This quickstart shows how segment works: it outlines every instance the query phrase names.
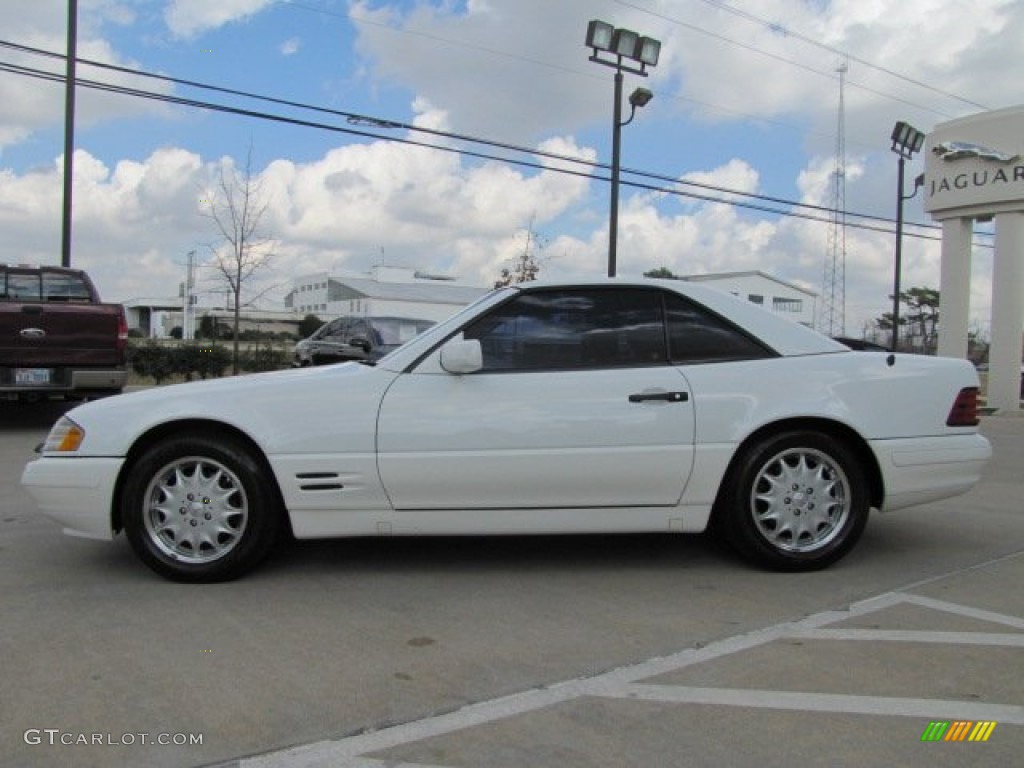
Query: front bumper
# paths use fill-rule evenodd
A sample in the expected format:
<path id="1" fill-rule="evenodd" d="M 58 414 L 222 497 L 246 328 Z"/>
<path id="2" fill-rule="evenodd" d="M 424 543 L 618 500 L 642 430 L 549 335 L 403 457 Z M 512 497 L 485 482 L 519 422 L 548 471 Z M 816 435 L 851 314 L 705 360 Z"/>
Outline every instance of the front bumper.
<path id="1" fill-rule="evenodd" d="M 21 482 L 36 503 L 40 512 L 60 524 L 66 534 L 101 540 L 113 539 L 112 514 L 112 503 L 115 484 L 124 458 L 76 457 L 60 457 L 44 456 L 29 463 L 23 471 Z"/>

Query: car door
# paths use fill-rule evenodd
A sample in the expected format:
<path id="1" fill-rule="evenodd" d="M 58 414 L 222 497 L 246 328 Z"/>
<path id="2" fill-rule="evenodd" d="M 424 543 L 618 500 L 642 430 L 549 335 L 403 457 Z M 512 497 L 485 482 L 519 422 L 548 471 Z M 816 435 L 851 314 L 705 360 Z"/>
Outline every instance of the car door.
<path id="1" fill-rule="evenodd" d="M 570 289 L 524 291 L 465 327 L 462 337 L 481 341 L 483 369 L 463 376 L 442 372 L 434 355 L 396 380 L 382 401 L 378 424 L 378 462 L 382 480 L 396 510 L 673 506 L 679 501 L 693 462 L 694 417 L 687 380 L 668 363 L 662 293 L 654 289 L 591 287 Z"/>

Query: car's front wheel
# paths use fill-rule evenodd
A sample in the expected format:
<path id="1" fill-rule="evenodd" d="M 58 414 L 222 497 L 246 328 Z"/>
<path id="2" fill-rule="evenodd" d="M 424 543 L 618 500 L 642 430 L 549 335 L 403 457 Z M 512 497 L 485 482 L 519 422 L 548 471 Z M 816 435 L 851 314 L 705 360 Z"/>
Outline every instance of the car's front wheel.
<path id="1" fill-rule="evenodd" d="M 251 450 L 235 440 L 200 435 L 172 437 L 149 448 L 130 469 L 122 496 L 122 519 L 126 535 L 138 556 L 157 573 L 172 580 L 186 582 L 213 582 L 234 579 L 252 568 L 268 554 L 281 528 L 281 514 L 277 502 L 278 495 Z"/>
<path id="2" fill-rule="evenodd" d="M 792 431 L 761 440 L 742 455 L 726 481 L 716 523 L 722 533 L 739 553 L 756 564 L 782 571 L 802 571 L 819 569 L 834 563 L 848 553 L 860 537 L 867 522 L 870 506 L 867 478 L 856 456 L 846 444 L 828 435 L 809 431 Z"/>

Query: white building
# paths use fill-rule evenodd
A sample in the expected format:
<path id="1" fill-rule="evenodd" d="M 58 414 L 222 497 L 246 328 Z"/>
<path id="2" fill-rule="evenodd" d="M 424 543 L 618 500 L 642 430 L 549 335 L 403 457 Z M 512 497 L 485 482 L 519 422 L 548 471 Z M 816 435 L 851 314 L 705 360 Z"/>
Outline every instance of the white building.
<path id="1" fill-rule="evenodd" d="M 405 268 L 379 266 L 367 273 L 346 273 L 335 275 L 324 272 L 298 278 L 294 281 L 292 290 L 285 298 L 285 307 L 301 315 L 313 314 L 325 319 L 343 316 L 392 316 L 439 321 L 443 320 L 487 292 L 487 289 L 458 283 L 452 278 L 431 275 Z"/>
<path id="2" fill-rule="evenodd" d="M 743 271 L 737 272 L 684 276 L 684 280 L 707 284 L 789 317 L 793 320 L 809 327 L 814 327 L 817 295 L 812 291 L 779 279 L 760 271 Z"/>

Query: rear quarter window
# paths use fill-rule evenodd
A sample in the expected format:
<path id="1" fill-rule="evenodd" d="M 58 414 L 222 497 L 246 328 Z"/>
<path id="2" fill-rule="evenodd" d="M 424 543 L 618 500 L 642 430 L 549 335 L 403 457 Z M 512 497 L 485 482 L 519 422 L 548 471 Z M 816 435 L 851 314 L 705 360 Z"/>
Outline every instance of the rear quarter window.
<path id="1" fill-rule="evenodd" d="M 666 296 L 666 310 L 670 357 L 673 364 L 691 364 L 760 359 L 776 356 L 774 352 L 740 329 L 706 309 L 677 295 Z"/>

